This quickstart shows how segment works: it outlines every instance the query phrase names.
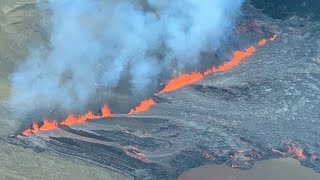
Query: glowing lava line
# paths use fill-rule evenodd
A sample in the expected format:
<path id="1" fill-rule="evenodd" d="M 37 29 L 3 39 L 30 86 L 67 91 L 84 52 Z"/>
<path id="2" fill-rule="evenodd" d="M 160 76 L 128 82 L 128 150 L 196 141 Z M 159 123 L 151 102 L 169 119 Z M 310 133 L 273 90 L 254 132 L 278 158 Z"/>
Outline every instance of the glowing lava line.
<path id="1" fill-rule="evenodd" d="M 190 74 L 183 74 L 175 78 L 170 80 L 164 88 L 164 89 L 159 92 L 161 93 L 165 93 L 179 89 L 187 85 L 191 84 L 200 80 L 204 77 L 203 73 L 196 71 Z"/>
<path id="2" fill-rule="evenodd" d="M 233 59 L 230 61 L 226 63 L 208 70 L 203 73 L 196 71 L 192 73 L 188 74 L 183 74 L 169 81 L 168 82 L 164 89 L 159 92 L 160 93 L 167 93 L 181 88 L 190 84 L 192 84 L 204 78 L 204 76 L 215 73 L 219 72 L 223 72 L 231 69 L 236 66 L 242 61 L 252 55 L 256 50 L 256 49 L 253 45 L 246 50 L 244 51 L 235 51 L 233 55 Z M 267 42 L 264 42 L 261 46 L 265 44 Z"/>
<path id="3" fill-rule="evenodd" d="M 183 74 L 168 81 L 165 87 L 157 94 L 166 93 L 177 90 L 186 86 L 194 83 L 201 80 L 206 76 L 212 74 L 220 72 L 224 72 L 229 70 L 239 65 L 243 61 L 254 54 L 256 51 L 256 46 L 252 46 L 243 51 L 238 50 L 233 53 L 232 59 L 224 64 L 214 67 L 203 72 L 195 71 L 191 73 Z M 60 125 L 65 125 L 70 126 L 85 122 L 91 119 L 95 119 L 108 117 L 112 115 L 111 111 L 109 107 L 105 105 L 101 109 L 101 115 L 96 115 L 90 111 L 83 115 L 79 115 L 69 114 L 66 119 L 61 122 Z M 31 134 L 35 134 L 41 131 L 50 131 L 55 129 L 59 127 L 58 121 L 54 120 L 44 120 L 43 124 L 41 127 L 38 122 L 34 122 L 31 127 L 21 133 L 25 136 L 30 136 Z M 132 115 L 133 114 L 149 111 L 148 110 L 157 103 L 153 99 L 149 98 L 140 103 L 137 107 L 133 108 L 128 114 Z M 267 40 L 274 41 L 277 39 L 277 35 L 273 35 L 270 39 L 263 39 L 258 42 L 258 46 L 263 46 L 269 41 Z M 296 156 L 301 156 L 298 152 Z"/>
<path id="4" fill-rule="evenodd" d="M 128 114 L 133 114 L 141 112 L 144 112 L 149 110 L 151 106 L 155 105 L 156 103 L 153 99 L 149 98 L 150 99 L 143 100 L 139 105 L 132 109 L 130 111 Z"/>
<path id="5" fill-rule="evenodd" d="M 260 46 L 262 46 L 266 44 L 267 42 L 267 40 L 265 39 L 263 39 L 259 41 L 258 44 Z"/>
<path id="6" fill-rule="evenodd" d="M 299 147 L 293 144 L 292 144 L 288 146 L 288 150 L 287 152 L 283 152 L 276 149 L 272 149 L 272 152 L 282 154 L 280 155 L 286 156 L 290 156 L 295 157 L 300 160 L 302 160 L 300 161 L 306 160 L 307 157 L 305 155 L 302 148 Z"/>
<path id="7" fill-rule="evenodd" d="M 110 108 L 106 105 L 104 105 L 101 109 L 101 115 L 95 115 L 92 111 L 88 111 L 86 114 L 80 115 L 69 114 L 66 119 L 61 122 L 60 124 L 70 126 L 86 122 L 87 121 L 92 119 L 105 118 L 111 116 L 111 112 Z M 55 129 L 59 127 L 59 124 L 57 120 L 51 120 L 45 119 L 42 126 L 41 127 L 37 121 L 33 122 L 32 127 L 29 128 L 23 131 L 22 134 L 26 136 L 30 136 L 31 134 L 35 134 L 42 131 L 50 131 Z"/>
<path id="8" fill-rule="evenodd" d="M 214 73 L 223 72 L 227 71 L 237 66 L 244 60 L 252 55 L 256 51 L 256 47 L 252 46 L 243 51 L 239 51 L 239 50 L 234 52 L 232 60 L 227 62 L 227 63 L 221 65 L 216 67 L 211 68 L 204 72 L 204 75 L 209 75 Z"/>

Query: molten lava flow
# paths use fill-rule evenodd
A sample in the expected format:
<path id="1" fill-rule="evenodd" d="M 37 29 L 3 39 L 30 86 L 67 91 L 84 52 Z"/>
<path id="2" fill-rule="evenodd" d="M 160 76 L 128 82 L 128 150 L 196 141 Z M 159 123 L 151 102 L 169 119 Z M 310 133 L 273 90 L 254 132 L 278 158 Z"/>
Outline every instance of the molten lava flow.
<path id="1" fill-rule="evenodd" d="M 68 126 L 77 124 L 85 122 L 88 120 L 93 119 L 109 117 L 111 115 L 111 111 L 109 107 L 106 105 L 104 105 L 101 109 L 101 115 L 95 115 L 92 111 L 88 111 L 87 113 L 83 115 L 79 115 L 77 116 L 73 114 L 69 114 L 67 118 L 63 121 L 61 123 L 62 125 L 66 125 Z"/>
<path id="2" fill-rule="evenodd" d="M 34 121 L 32 126 L 33 130 L 38 131 L 40 128 L 39 124 L 37 124 L 39 123 L 35 121 L 35 123 Z"/>
<path id="3" fill-rule="evenodd" d="M 112 113 L 109 107 L 110 106 L 104 105 L 101 109 L 102 117 L 109 117 Z"/>
<path id="4" fill-rule="evenodd" d="M 34 121 L 31 128 L 29 128 L 25 130 L 24 130 L 22 134 L 26 136 L 28 136 L 34 133 L 39 131 L 40 127 L 38 123 L 39 122 Z"/>
<path id="5" fill-rule="evenodd" d="M 26 136 L 28 136 L 32 134 L 37 133 L 40 131 L 50 131 L 56 129 L 58 126 L 58 122 L 54 120 L 50 120 L 46 119 L 43 121 L 43 125 L 40 127 L 39 123 L 35 121 L 34 123 L 33 121 L 32 127 L 25 130 L 24 130 L 22 134 Z"/>
<path id="6" fill-rule="evenodd" d="M 101 117 L 102 116 L 99 116 L 95 115 L 92 111 L 88 111 L 86 114 L 82 115 L 81 114 L 78 118 L 78 122 L 81 123 L 82 123 L 88 120 Z"/>
<path id="7" fill-rule="evenodd" d="M 78 121 L 76 115 L 72 114 L 69 114 L 65 120 L 60 123 L 63 125 L 67 125 L 68 126 L 73 125 L 78 123 Z"/>
<path id="8" fill-rule="evenodd" d="M 223 72 L 232 69 L 238 65 L 244 60 L 252 55 L 256 51 L 256 47 L 252 46 L 243 51 L 238 51 L 240 50 L 234 52 L 232 60 L 226 63 L 216 67 L 209 69 L 203 73 L 198 71 L 188 74 L 183 74 L 173 79 L 168 81 L 167 85 L 158 93 L 165 93 L 173 91 L 181 88 L 188 85 L 196 82 L 204 78 L 204 76 L 219 72 Z M 69 126 L 85 122 L 88 120 L 93 119 L 108 117 L 111 115 L 111 109 L 106 105 L 101 108 L 101 115 L 96 115 L 90 111 L 83 115 L 78 115 L 71 114 L 63 121 L 60 124 Z M 34 122 L 31 128 L 29 128 L 22 132 L 23 135 L 28 136 L 32 134 L 36 133 L 40 131 L 47 131 L 55 129 L 59 125 L 57 121 L 44 120 L 44 124 L 40 127 L 38 123 Z M 157 103 L 152 99 L 150 98 L 143 101 L 136 107 L 131 110 L 128 114 L 133 114 L 149 110 L 151 106 L 155 105 Z M 298 148 L 292 147 L 291 151 L 293 151 L 295 155 L 300 159 L 306 158 L 305 157 L 302 150 Z M 268 40 L 263 38 L 262 40 L 258 42 L 258 46 L 262 46 L 266 44 Z M 274 42 L 277 38 L 277 35 L 273 35 L 269 40 Z"/>
<path id="9" fill-rule="evenodd" d="M 95 115 L 92 111 L 88 111 L 86 114 L 80 115 L 69 114 L 66 119 L 61 122 L 60 124 L 69 126 L 74 125 L 85 122 L 88 120 L 93 119 L 109 117 L 111 115 L 111 111 L 109 107 L 106 105 L 104 105 L 101 110 L 102 115 Z M 55 129 L 58 128 L 59 124 L 58 121 L 45 119 L 42 126 L 40 126 L 38 122 L 33 122 L 33 123 L 32 127 L 25 130 L 21 133 L 25 136 L 29 136 L 32 134 L 38 133 L 40 131 L 50 131 Z"/>
<path id="10" fill-rule="evenodd" d="M 270 39 L 271 41 L 275 41 L 277 39 L 278 35 L 274 34 L 276 35 L 273 35 Z"/>
<path id="11" fill-rule="evenodd" d="M 42 126 L 41 126 L 39 130 L 44 131 L 49 131 L 57 128 L 58 126 L 58 122 L 54 120 L 51 120 L 45 119 Z"/>
<path id="12" fill-rule="evenodd" d="M 303 152 L 303 149 L 293 144 L 292 144 L 288 146 L 288 150 L 287 152 L 283 152 L 275 149 L 272 149 L 273 152 L 278 153 L 279 153 L 284 156 L 290 156 L 298 158 L 300 160 L 305 160 L 306 158 L 306 157 Z"/>
<path id="13" fill-rule="evenodd" d="M 29 128 L 25 129 L 22 133 L 22 135 L 27 136 L 29 136 L 33 133 L 32 128 Z"/>
<path id="14" fill-rule="evenodd" d="M 65 120 L 61 122 L 62 125 L 66 125 L 68 126 L 77 124 L 82 123 L 90 119 L 98 118 L 100 116 L 96 116 L 93 112 L 90 111 L 88 112 L 87 113 L 83 115 L 79 115 L 77 116 L 73 114 L 69 114 Z"/>
<path id="15" fill-rule="evenodd" d="M 219 72 L 222 72 L 227 71 L 235 67 L 241 63 L 244 60 L 252 55 L 256 50 L 257 49 L 253 46 L 250 47 L 244 51 L 236 51 L 234 52 L 232 60 L 226 63 L 216 67 L 213 67 L 213 68 L 206 71 L 205 71 L 204 75 L 207 75 Z"/>
<path id="16" fill-rule="evenodd" d="M 267 42 L 267 40 L 265 39 L 263 39 L 259 41 L 258 44 L 260 46 L 262 46 L 266 44 Z"/>
<path id="17" fill-rule="evenodd" d="M 294 145 L 287 147 L 289 148 L 288 153 L 292 154 L 294 156 L 300 160 L 305 160 L 306 158 L 306 157 L 303 152 L 302 148 L 294 146 Z"/>
<path id="18" fill-rule="evenodd" d="M 190 74 L 183 74 L 169 81 L 168 83 L 160 93 L 165 93 L 179 89 L 185 86 L 196 82 L 200 80 L 204 77 L 203 73 L 201 73 L 197 71 L 194 72 Z"/>
<path id="19" fill-rule="evenodd" d="M 144 112 L 149 110 L 151 106 L 155 105 L 156 103 L 153 99 L 149 98 L 151 99 L 147 99 L 143 101 L 136 107 L 130 110 L 131 111 L 127 114 L 133 114 L 141 112 Z"/>

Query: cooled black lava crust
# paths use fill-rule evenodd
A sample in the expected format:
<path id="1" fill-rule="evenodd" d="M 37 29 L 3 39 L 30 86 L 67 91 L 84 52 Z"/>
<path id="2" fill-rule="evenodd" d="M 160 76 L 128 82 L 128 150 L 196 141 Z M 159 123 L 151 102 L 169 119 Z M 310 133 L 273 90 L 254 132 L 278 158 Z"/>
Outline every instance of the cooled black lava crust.
<path id="1" fill-rule="evenodd" d="M 284 156 L 289 156 L 299 159 L 304 166 L 312 167 L 320 173 L 320 110 L 320 22 L 294 18 L 281 18 L 291 16 L 299 6 L 292 1 L 252 1 L 255 5 L 264 9 L 267 14 L 271 13 L 271 17 L 261 13 L 249 7 L 244 12 L 250 21 L 259 19 L 270 32 L 278 33 L 278 40 L 258 48 L 256 53 L 240 65 L 230 71 L 209 76 L 197 83 L 174 92 L 152 97 L 157 101 L 157 105 L 145 113 L 130 117 L 114 117 L 92 121 L 80 127 L 63 127 L 59 135 L 67 132 L 73 136 L 59 137 L 58 131 L 48 133 L 46 138 L 41 137 L 23 138 L 19 141 L 15 139 L 7 139 L 7 141 L 33 148 L 38 151 L 49 150 L 65 156 L 82 159 L 100 166 L 130 175 L 137 179 L 175 179 L 184 171 L 200 165 L 222 163 L 245 169 L 253 166 L 256 161 Z M 295 152 L 290 152 L 290 148 L 302 148 L 305 158 L 300 158 Z M 284 3 L 291 12 L 280 16 Z M 130 149 L 131 156 L 124 152 L 123 147 L 134 147 L 140 150 Z M 317 11 L 316 7 L 307 3 L 317 3 L 314 1 L 307 1 L 306 7 Z M 143 153 L 144 158 L 131 155 Z M 279 15 L 281 20 L 272 19 Z M 259 37 L 267 34 L 258 34 Z"/>

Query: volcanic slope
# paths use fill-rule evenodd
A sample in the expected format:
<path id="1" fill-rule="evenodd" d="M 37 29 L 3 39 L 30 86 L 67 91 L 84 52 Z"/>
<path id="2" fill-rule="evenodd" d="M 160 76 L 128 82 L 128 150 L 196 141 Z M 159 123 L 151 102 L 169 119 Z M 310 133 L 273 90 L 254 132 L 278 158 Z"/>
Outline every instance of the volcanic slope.
<path id="1" fill-rule="evenodd" d="M 278 40 L 264 46 L 240 65 L 229 71 L 208 76 L 199 82 L 173 92 L 156 95 L 152 97 L 156 104 L 148 112 L 131 115 L 117 115 L 104 119 L 94 120 L 75 126 L 62 126 L 54 131 L 38 133 L 29 137 L 18 136 L 22 143 L 37 150 L 50 150 L 62 155 L 74 157 L 94 163 L 100 166 L 127 174 L 139 179 L 173 179 L 179 176 L 185 170 L 205 164 L 226 163 L 231 166 L 244 169 L 252 167 L 255 161 L 280 157 L 292 157 L 301 161 L 302 165 L 313 168 L 320 173 L 320 144 L 319 140 L 320 130 L 319 116 L 320 98 L 320 36 L 318 23 L 300 22 L 294 19 L 279 23 L 278 28 L 280 32 Z M 305 23 L 305 26 L 295 26 L 300 23 Z M 12 143 L 21 143 L 13 138 Z"/>
<path id="2" fill-rule="evenodd" d="M 242 32 L 265 33 L 266 26 L 279 34 L 278 40 L 259 48 L 256 53 L 238 66 L 228 72 L 220 73 L 205 77 L 202 81 L 171 93 L 164 93 L 151 97 L 157 103 L 148 112 L 131 115 L 119 115 L 103 119 L 94 120 L 75 126 L 62 126 L 53 131 L 37 133 L 28 137 L 10 138 L 4 139 L 8 142 L 31 147 L 38 152 L 48 150 L 61 155 L 81 159 L 105 168 L 121 172 L 139 179 L 174 179 L 187 169 L 205 164 L 226 163 L 232 167 L 249 168 L 258 160 L 282 157 L 293 157 L 301 161 L 302 165 L 313 168 L 320 173 L 319 111 L 320 87 L 320 43 L 319 22 L 308 22 L 297 17 L 286 20 L 273 20 L 251 11 L 251 16 L 257 19 L 243 25 Z M 265 27 L 254 27 L 260 25 Z"/>

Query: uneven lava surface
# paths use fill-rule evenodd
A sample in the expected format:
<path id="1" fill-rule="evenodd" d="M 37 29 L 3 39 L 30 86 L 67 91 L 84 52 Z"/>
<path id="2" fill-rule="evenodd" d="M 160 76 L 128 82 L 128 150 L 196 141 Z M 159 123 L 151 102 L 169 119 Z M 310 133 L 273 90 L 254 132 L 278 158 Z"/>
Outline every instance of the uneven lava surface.
<path id="1" fill-rule="evenodd" d="M 263 15 L 252 14 L 259 20 L 250 22 L 266 22 L 259 25 L 269 24 L 270 30 L 278 33 L 278 40 L 265 45 L 238 66 L 226 72 L 216 73 L 181 89 L 167 93 L 161 93 L 151 97 L 155 103 L 148 112 L 125 115 L 115 115 L 90 121 L 74 126 L 61 125 L 53 130 L 15 138 L 8 138 L 7 141 L 28 147 L 40 152 L 44 150 L 49 150 L 68 157 L 78 158 L 106 168 L 121 172 L 137 179 L 176 179 L 182 172 L 191 168 L 207 164 L 225 163 L 233 167 L 244 169 L 251 168 L 256 161 L 280 157 L 292 157 L 300 160 L 302 165 L 313 168 L 316 172 L 320 172 L 320 72 L 320 41 L 319 22 L 308 22 L 301 19 L 275 20 Z M 254 27 L 253 31 L 257 34 L 258 27 Z"/>

